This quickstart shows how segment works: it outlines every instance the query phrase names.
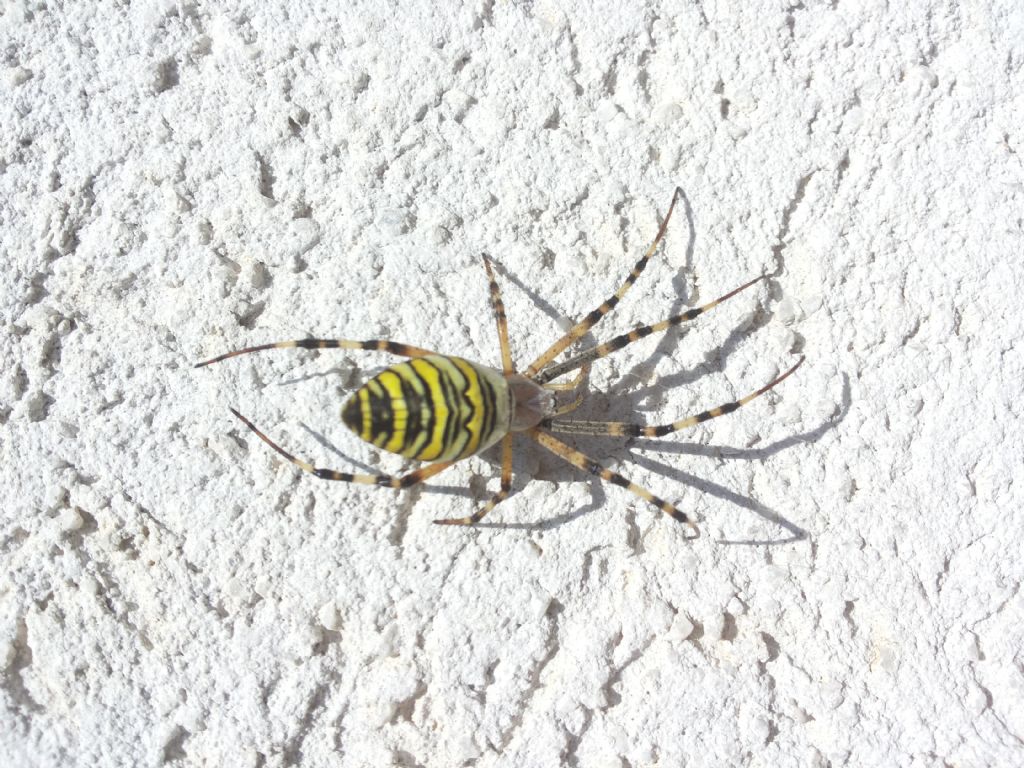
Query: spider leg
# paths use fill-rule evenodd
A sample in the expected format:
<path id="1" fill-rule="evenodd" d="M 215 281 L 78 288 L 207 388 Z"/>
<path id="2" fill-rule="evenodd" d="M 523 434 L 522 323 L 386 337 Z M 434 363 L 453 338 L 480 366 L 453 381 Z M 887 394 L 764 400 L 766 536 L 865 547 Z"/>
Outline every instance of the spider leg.
<path id="1" fill-rule="evenodd" d="M 512 456 L 513 436 L 508 432 L 502 439 L 502 468 L 500 488 L 483 507 L 469 517 L 437 519 L 433 523 L 440 525 L 472 525 L 478 522 L 497 505 L 507 497 L 511 488 L 512 472 Z M 503 372 L 506 376 L 514 372 L 514 365 L 512 360 L 508 338 L 507 320 L 499 286 L 495 279 L 489 259 L 485 253 L 482 257 L 489 281 L 490 297 L 496 320 L 502 359 Z"/>
<path id="2" fill-rule="evenodd" d="M 670 503 L 660 498 L 616 472 L 603 467 L 594 460 L 551 435 L 536 428 L 528 430 L 525 434 L 553 453 L 572 465 L 613 484 L 625 488 L 638 497 L 648 502 L 675 519 L 686 524 L 699 536 L 699 531 L 694 522 L 686 514 Z"/>
<path id="3" fill-rule="evenodd" d="M 283 457 L 303 470 L 312 474 L 321 479 L 372 485 L 394 488 L 407 488 L 418 484 L 456 463 L 451 461 L 433 463 L 401 476 L 392 476 L 380 474 L 356 474 L 327 469 L 319 468 L 290 454 L 268 437 L 235 409 L 231 408 L 231 413 L 236 417 L 261 439 Z"/>
<path id="4" fill-rule="evenodd" d="M 576 392 L 575 398 L 569 403 L 559 407 L 550 415 L 555 416 L 560 416 L 570 412 L 579 407 L 585 399 L 586 393 L 582 387 L 590 372 L 590 363 L 584 363 L 579 369 L 572 381 L 558 384 L 546 384 L 542 386 L 549 391 L 572 391 Z"/>
<path id="5" fill-rule="evenodd" d="M 431 351 L 396 342 L 381 340 L 356 341 L 341 339 L 304 339 L 265 344 L 232 351 L 194 365 L 195 369 L 234 357 L 263 350 L 288 348 L 321 349 L 334 348 L 384 351 L 396 355 L 408 357 L 422 357 L 433 354 Z"/>
<path id="6" fill-rule="evenodd" d="M 574 391 L 576 394 L 574 399 L 570 402 L 557 408 L 551 415 L 554 416 L 560 416 L 575 410 L 581 405 L 585 398 L 586 393 L 582 385 L 589 375 L 590 369 L 590 363 L 584 363 L 580 367 L 576 376 L 570 382 L 555 384 L 544 384 L 543 387 L 550 391 Z"/>
<path id="7" fill-rule="evenodd" d="M 463 518 L 436 519 L 432 522 L 441 525 L 472 525 L 480 521 L 483 517 L 508 496 L 511 488 L 512 472 L 512 448 L 513 436 L 511 432 L 502 439 L 502 465 L 501 484 L 500 488 L 485 505 L 471 516 Z"/>
<path id="8" fill-rule="evenodd" d="M 709 303 L 676 315 L 657 323 L 638 327 L 607 342 L 584 351 L 568 360 L 544 369 L 532 378 L 536 383 L 551 387 L 547 382 L 577 368 L 581 367 L 621 349 L 634 342 L 653 334 L 694 319 L 762 280 L 767 279 L 767 275 L 762 275 L 750 281 Z"/>
<path id="9" fill-rule="evenodd" d="M 490 299 L 495 316 L 499 340 L 502 362 L 503 372 L 506 376 L 514 372 L 514 367 L 509 344 L 507 319 L 501 295 L 500 287 L 495 278 L 489 258 L 486 254 L 482 254 L 482 258 L 489 284 Z"/>
<path id="10" fill-rule="evenodd" d="M 571 381 L 556 383 L 542 383 L 543 388 L 552 391 L 572 391 L 578 389 L 589 374 L 590 367 L 589 363 L 584 363 L 577 367 L 579 368 L 577 375 Z M 538 383 L 536 376 L 534 381 Z M 545 375 L 542 372 L 541 376 Z"/>
<path id="11" fill-rule="evenodd" d="M 572 401 L 555 409 L 552 416 L 560 416 L 575 410 L 581 405 L 585 398 L 585 391 L 580 391 Z"/>
<path id="12" fill-rule="evenodd" d="M 796 371 L 805 360 L 802 356 L 799 361 L 788 370 L 761 388 L 740 399 L 671 423 L 657 426 L 622 422 L 582 421 L 547 419 L 541 422 L 541 426 L 558 433 L 592 435 L 659 437 L 732 412 L 770 390 Z"/>
<path id="13" fill-rule="evenodd" d="M 613 295 L 574 326 L 562 337 L 531 363 L 524 373 L 529 378 L 533 377 L 567 347 L 583 336 L 599 321 L 614 308 L 640 275 L 663 238 L 677 201 L 682 194 L 681 188 L 676 187 L 670 206 L 653 242 L 641 259 L 637 261 L 626 280 Z"/>

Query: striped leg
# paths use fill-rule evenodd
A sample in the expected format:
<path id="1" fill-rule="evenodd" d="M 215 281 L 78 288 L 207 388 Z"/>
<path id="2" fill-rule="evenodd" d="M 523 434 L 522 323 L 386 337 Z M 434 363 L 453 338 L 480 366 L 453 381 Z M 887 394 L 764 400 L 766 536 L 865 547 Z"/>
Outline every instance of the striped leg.
<path id="1" fill-rule="evenodd" d="M 589 457 L 537 428 L 532 428 L 526 434 L 547 449 L 574 466 L 613 484 L 625 488 L 638 497 L 652 504 L 675 519 L 688 525 L 698 537 L 699 531 L 693 521 L 684 513 L 673 505 L 655 496 L 645 489 L 633 483 L 620 474 L 605 468 Z"/>
<path id="2" fill-rule="evenodd" d="M 581 367 L 623 348 L 627 345 L 653 334 L 694 319 L 764 279 L 768 279 L 766 274 L 750 281 L 709 303 L 674 316 L 657 323 L 636 328 L 605 343 L 591 348 L 568 360 L 545 369 L 533 378 L 535 382 L 549 387 L 546 383 L 568 372 Z"/>
<path id="3" fill-rule="evenodd" d="M 668 210 L 654 241 L 643 256 L 635 265 L 626 280 L 612 296 L 590 313 L 550 347 L 531 364 L 525 372 L 526 376 L 532 378 L 566 348 L 584 335 L 609 312 L 614 308 L 640 275 L 663 238 L 675 206 L 682 193 L 682 189 L 677 187 Z"/>
<path id="4" fill-rule="evenodd" d="M 482 508 L 469 517 L 461 518 L 437 519 L 432 522 L 441 525 L 471 525 L 480 521 L 483 517 L 508 496 L 511 488 L 512 472 L 512 448 L 513 436 L 510 432 L 502 439 L 502 469 L 500 489 Z"/>
<path id="5" fill-rule="evenodd" d="M 507 320 L 499 286 L 494 276 L 489 257 L 485 254 L 481 254 L 489 283 L 490 299 L 495 316 L 499 339 L 503 370 L 506 376 L 514 372 L 514 368 L 509 344 Z"/>
<path id="6" fill-rule="evenodd" d="M 578 389 L 589 374 L 590 368 L 589 362 L 580 365 L 576 375 L 570 382 L 552 383 L 544 383 L 543 388 L 552 391 L 572 391 Z"/>
<path id="7" fill-rule="evenodd" d="M 195 368 L 206 366 L 230 358 L 263 350 L 288 348 L 319 349 L 337 348 L 355 350 L 371 350 L 382 351 L 405 357 L 422 357 L 433 354 L 431 351 L 396 342 L 384 340 L 376 340 L 358 341 L 339 339 L 301 339 L 303 340 L 286 341 L 266 344 L 235 350 L 196 364 Z"/>
<path id="8" fill-rule="evenodd" d="M 588 378 L 590 370 L 590 363 L 584 363 L 579 369 L 576 376 L 570 382 L 555 384 L 545 384 L 543 388 L 553 391 L 571 391 L 575 392 L 575 398 L 570 403 L 560 406 L 553 412 L 552 416 L 560 416 L 575 410 L 581 405 L 585 398 L 586 392 L 583 386 L 584 381 Z"/>
<path id="9" fill-rule="evenodd" d="M 551 415 L 554 416 L 561 416 L 577 409 L 582 403 L 586 396 L 586 391 L 582 386 L 585 379 L 589 376 L 590 368 L 590 363 L 584 363 L 579 369 L 576 376 L 570 382 L 554 384 L 544 384 L 543 388 L 553 391 L 573 391 L 575 395 L 574 399 L 570 402 L 561 406 L 557 407 Z"/>
<path id="10" fill-rule="evenodd" d="M 549 419 L 542 421 L 540 425 L 557 433 L 591 435 L 659 437 L 732 412 L 770 390 L 796 371 L 804 360 L 803 356 L 795 365 L 772 381 L 754 392 L 737 401 L 724 404 L 720 406 L 669 424 L 654 426 L 621 422 L 580 421 Z"/>
<path id="11" fill-rule="evenodd" d="M 566 404 L 556 408 L 552 416 L 561 416 L 577 409 L 582 403 L 585 398 L 585 392 L 580 391 L 572 401 Z"/>
<path id="12" fill-rule="evenodd" d="M 231 412 L 261 439 L 283 457 L 303 470 L 312 474 L 321 479 L 372 485 L 394 488 L 407 488 L 418 484 L 448 468 L 455 462 L 451 461 L 430 464 L 412 472 L 397 477 L 380 474 L 356 474 L 315 467 L 311 464 L 297 458 L 286 451 L 257 428 L 248 419 L 232 408 Z"/>

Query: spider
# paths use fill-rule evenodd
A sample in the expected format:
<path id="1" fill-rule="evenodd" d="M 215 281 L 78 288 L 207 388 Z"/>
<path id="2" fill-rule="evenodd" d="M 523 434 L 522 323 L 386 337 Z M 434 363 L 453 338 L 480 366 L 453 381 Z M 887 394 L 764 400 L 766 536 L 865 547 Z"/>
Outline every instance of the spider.
<path id="1" fill-rule="evenodd" d="M 361 474 L 320 468 L 289 453 L 232 407 L 231 413 L 285 459 L 318 478 L 401 489 L 420 484 L 454 464 L 501 442 L 501 487 L 481 508 L 468 517 L 433 520 L 440 525 L 474 525 L 508 496 L 511 488 L 513 436 L 521 433 L 574 466 L 633 493 L 700 534 L 693 520 L 678 508 L 556 438 L 552 433 L 633 437 L 659 437 L 732 412 L 775 387 L 799 368 L 804 358 L 776 378 L 745 397 L 664 425 L 563 419 L 583 402 L 583 382 L 595 361 L 652 334 L 688 322 L 768 277 L 763 274 L 709 303 L 649 325 L 643 325 L 558 363 L 551 362 L 611 312 L 639 277 L 664 236 L 682 189 L 677 188 L 655 239 L 616 292 L 576 324 L 521 372 L 516 370 L 510 351 L 506 316 L 499 287 L 487 254 L 481 256 L 489 284 L 490 302 L 496 319 L 502 370 L 390 340 L 305 339 L 264 344 L 232 351 L 197 364 L 197 368 L 251 352 L 282 348 L 376 350 L 408 358 L 383 370 L 352 394 L 342 407 L 341 419 L 358 437 L 380 449 L 429 464 L 403 475 Z M 573 392 L 576 398 L 564 405 L 556 405 L 555 392 Z M 551 383 L 571 370 L 578 372 L 570 382 Z"/>

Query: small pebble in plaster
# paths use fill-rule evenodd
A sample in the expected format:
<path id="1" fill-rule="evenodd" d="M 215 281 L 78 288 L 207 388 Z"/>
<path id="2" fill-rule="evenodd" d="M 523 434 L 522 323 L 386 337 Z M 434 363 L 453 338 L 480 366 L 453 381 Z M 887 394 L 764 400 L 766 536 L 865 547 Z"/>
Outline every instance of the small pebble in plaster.
<path id="1" fill-rule="evenodd" d="M 60 518 L 60 526 L 62 531 L 66 532 L 75 531 L 81 529 L 84 523 L 84 519 L 78 509 L 72 508 L 62 511 Z"/>
<path id="2" fill-rule="evenodd" d="M 939 81 L 934 72 L 927 67 L 922 65 L 918 65 L 910 68 L 904 73 L 904 82 L 906 86 L 914 96 L 919 96 L 937 87 Z"/>
<path id="3" fill-rule="evenodd" d="M 530 613 L 535 620 L 538 620 L 546 614 L 551 603 L 551 596 L 545 593 L 535 592 L 530 601 Z"/>
<path id="4" fill-rule="evenodd" d="M 744 615 L 747 611 L 747 607 L 737 596 L 733 596 L 730 600 L 726 607 L 726 613 L 735 616 L 739 616 Z"/>
<path id="5" fill-rule="evenodd" d="M 767 743 L 771 732 L 771 726 L 768 720 L 762 717 L 755 717 L 750 725 L 748 732 L 750 739 L 759 746 Z"/>
<path id="6" fill-rule="evenodd" d="M 379 640 L 377 651 L 380 656 L 384 657 L 397 655 L 398 651 L 399 630 L 397 624 L 393 622 L 382 630 Z"/>
<path id="7" fill-rule="evenodd" d="M 276 587 L 279 584 L 266 577 L 262 576 L 255 579 L 254 586 L 255 593 L 263 599 L 275 599 L 277 594 Z"/>
<path id="8" fill-rule="evenodd" d="M 100 592 L 100 584 L 94 577 L 89 574 L 84 574 L 81 578 L 78 585 L 81 594 L 89 596 L 94 596 Z"/>
<path id="9" fill-rule="evenodd" d="M 434 227 L 431 232 L 431 240 L 435 246 L 440 246 L 446 244 L 451 238 L 451 233 L 444 227 L 439 225 Z"/>
<path id="10" fill-rule="evenodd" d="M 7 671 L 18 655 L 18 650 L 14 641 L 13 634 L 8 637 L 0 638 L 0 671 Z"/>
<path id="11" fill-rule="evenodd" d="M 481 750 L 472 736 L 468 734 L 464 734 L 456 738 L 455 742 L 451 746 L 450 751 L 454 764 L 461 765 L 469 761 L 474 760 L 480 756 Z"/>
<path id="12" fill-rule="evenodd" d="M 683 613 L 678 613 L 674 619 L 668 633 L 668 638 L 678 641 L 685 641 L 692 635 L 695 627 L 694 623 Z"/>
<path id="13" fill-rule="evenodd" d="M 720 614 L 708 619 L 704 622 L 705 636 L 709 641 L 717 641 L 723 639 L 723 635 L 726 624 L 726 619 L 724 614 Z"/>
<path id="14" fill-rule="evenodd" d="M 244 580 L 236 576 L 229 579 L 225 586 L 225 592 L 232 598 L 238 602 L 246 605 L 252 601 L 253 593 Z"/>
<path id="15" fill-rule="evenodd" d="M 9 87 L 16 87 L 30 80 L 33 76 L 33 72 L 25 67 L 16 66 L 7 70 L 5 79 Z"/>
<path id="16" fill-rule="evenodd" d="M 43 508 L 47 513 L 53 513 L 62 508 L 67 502 L 69 494 L 68 490 L 64 486 L 58 485 L 52 485 L 47 488 L 44 495 Z"/>
<path id="17" fill-rule="evenodd" d="M 461 122 L 472 107 L 475 101 L 471 96 L 457 89 L 445 93 L 443 99 L 452 117 L 455 122 Z"/>
<path id="18" fill-rule="evenodd" d="M 311 218 L 298 218 L 290 221 L 289 226 L 291 235 L 289 244 L 292 255 L 301 256 L 317 245 L 320 240 L 320 226 Z"/>
<path id="19" fill-rule="evenodd" d="M 367 89 L 371 79 L 370 75 L 366 70 L 359 69 L 348 72 L 347 77 L 349 87 L 353 95 L 357 95 Z"/>
<path id="20" fill-rule="evenodd" d="M 41 390 L 37 390 L 23 400 L 25 410 L 28 421 L 33 422 L 39 422 L 44 420 L 48 413 L 50 405 L 55 401 Z"/>
<path id="21" fill-rule="evenodd" d="M 249 274 L 249 282 L 252 289 L 256 290 L 260 290 L 268 286 L 270 282 L 270 274 L 265 265 L 261 262 L 255 262 L 251 267 Z"/>
<path id="22" fill-rule="evenodd" d="M 964 648 L 964 654 L 967 659 L 971 661 L 980 661 L 982 658 L 982 654 L 978 644 L 977 636 L 971 634 L 965 639 Z"/>
<path id="23" fill-rule="evenodd" d="M 891 673 L 896 670 L 897 662 L 897 657 L 894 649 L 887 640 L 877 638 L 872 636 L 872 646 L 869 650 L 868 660 L 871 671 L 879 670 Z"/>
<path id="24" fill-rule="evenodd" d="M 795 318 L 796 314 L 792 300 L 788 296 L 780 301 L 776 308 L 776 318 L 785 324 L 792 323 Z"/>
<path id="25" fill-rule="evenodd" d="M 982 688 L 978 686 L 973 686 L 967 693 L 965 697 L 965 704 L 968 711 L 975 717 L 979 716 L 988 708 L 989 702 L 989 697 L 986 691 Z"/>
<path id="26" fill-rule="evenodd" d="M 668 126 L 676 122 L 683 114 L 682 109 L 678 103 L 670 103 L 661 107 L 659 111 L 658 119 L 662 125 Z"/>
<path id="27" fill-rule="evenodd" d="M 840 706 L 843 702 L 845 697 L 845 693 L 843 684 L 835 679 L 821 684 L 819 688 L 819 693 L 823 706 L 830 710 L 834 710 Z"/>
<path id="28" fill-rule="evenodd" d="M 314 655 L 316 647 L 323 639 L 323 630 L 319 625 L 303 624 L 294 628 L 287 638 L 286 645 L 292 657 L 297 660 L 305 659 Z"/>
<path id="29" fill-rule="evenodd" d="M 321 625 L 326 629 L 330 631 L 339 631 L 342 625 L 340 613 L 335 603 L 332 601 L 321 606 L 318 612 L 318 619 Z"/>
<path id="30" fill-rule="evenodd" d="M 600 122 L 607 122 L 613 119 L 618 113 L 618 109 L 614 103 L 609 99 L 602 99 L 594 113 Z"/>

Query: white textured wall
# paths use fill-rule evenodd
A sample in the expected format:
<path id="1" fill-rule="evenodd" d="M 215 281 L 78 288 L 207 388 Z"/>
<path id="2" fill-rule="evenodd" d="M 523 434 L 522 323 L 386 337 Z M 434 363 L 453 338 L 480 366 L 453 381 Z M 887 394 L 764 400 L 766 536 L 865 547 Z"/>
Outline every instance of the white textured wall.
<path id="1" fill-rule="evenodd" d="M 483 2 L 441 12 L 422 5 L 265 3 L 228 7 L 165 0 L 130 4 L 9 2 L 0 17 L 0 283 L 1 287 L 0 760 L 4 766 L 347 766 L 1008 765 L 1024 763 L 1022 384 L 1024 13 L 1019 3 L 751 2 Z M 730 416 L 663 440 L 581 439 L 575 444 L 699 517 L 701 540 L 619 488 L 594 482 L 526 440 L 517 445 L 515 492 L 477 531 L 435 527 L 433 517 L 468 515 L 498 484 L 493 455 L 453 467 L 427 489 L 401 492 L 318 482 L 283 463 L 227 413 L 232 404 L 300 455 L 334 468 L 407 466 L 362 446 L 338 421 L 340 400 L 389 358 L 377 354 L 276 352 L 193 371 L 192 362 L 241 345 L 305 336 L 388 337 L 497 364 L 497 344 L 479 252 L 498 261 L 517 361 L 523 364 L 613 291 L 651 239 L 677 185 L 687 196 L 662 249 L 622 306 L 587 339 L 593 342 L 714 297 L 763 271 L 775 276 L 679 333 L 645 341 L 596 366 L 585 416 L 671 420 L 747 393 L 806 354 L 806 365 L 776 391 Z"/>

